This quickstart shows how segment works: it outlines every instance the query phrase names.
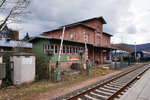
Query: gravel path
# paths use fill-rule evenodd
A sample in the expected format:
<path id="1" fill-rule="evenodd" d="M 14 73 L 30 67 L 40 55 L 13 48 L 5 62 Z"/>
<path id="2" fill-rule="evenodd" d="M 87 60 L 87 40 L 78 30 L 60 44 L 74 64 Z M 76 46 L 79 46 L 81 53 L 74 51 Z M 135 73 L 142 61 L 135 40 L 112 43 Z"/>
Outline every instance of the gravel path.
<path id="1" fill-rule="evenodd" d="M 94 78 L 89 79 L 85 81 L 76 83 L 71 85 L 60 88 L 57 89 L 50 92 L 45 93 L 41 93 L 41 94 L 37 96 L 24 99 L 25 100 L 51 100 L 52 98 L 56 98 L 57 97 L 65 94 L 75 90 L 89 85 L 98 81 L 99 80 L 101 80 L 116 74 L 120 73 L 122 71 L 116 71 L 118 72 L 111 73 L 104 76 L 102 76 Z"/>

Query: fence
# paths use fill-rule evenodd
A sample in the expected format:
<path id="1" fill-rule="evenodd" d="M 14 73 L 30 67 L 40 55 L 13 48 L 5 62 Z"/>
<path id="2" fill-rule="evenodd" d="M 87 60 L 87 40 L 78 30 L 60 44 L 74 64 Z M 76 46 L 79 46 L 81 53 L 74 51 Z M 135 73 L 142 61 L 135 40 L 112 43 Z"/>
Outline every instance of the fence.
<path id="1" fill-rule="evenodd" d="M 141 58 L 140 57 L 139 62 L 146 62 L 150 61 L 150 57 L 145 57 L 147 58 Z"/>
<path id="2" fill-rule="evenodd" d="M 129 61 L 128 59 L 128 61 L 114 62 L 110 63 L 109 66 L 106 67 L 110 67 L 109 68 L 114 70 L 115 69 L 120 69 L 125 67 L 130 66 L 134 64 L 135 64 L 136 61 L 134 60 Z"/>

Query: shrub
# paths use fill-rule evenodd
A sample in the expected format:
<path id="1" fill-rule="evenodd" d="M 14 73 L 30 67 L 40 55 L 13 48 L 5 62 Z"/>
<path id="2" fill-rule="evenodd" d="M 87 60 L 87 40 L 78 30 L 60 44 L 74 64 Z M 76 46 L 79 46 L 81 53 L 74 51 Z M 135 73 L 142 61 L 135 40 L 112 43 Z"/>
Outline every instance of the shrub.
<path id="1" fill-rule="evenodd" d="M 48 79 L 49 77 L 49 71 L 48 62 L 41 60 L 40 57 L 37 57 L 36 60 L 36 81 L 38 81 L 44 79 Z"/>
<path id="2" fill-rule="evenodd" d="M 7 64 L 6 65 L 6 77 L 7 78 L 3 79 L 2 87 L 3 87 L 7 86 L 12 85 L 11 78 L 11 74 L 10 65 L 9 61 L 10 63 L 10 56 L 14 53 L 10 52 L 5 52 L 1 55 L 3 55 L 3 63 Z"/>

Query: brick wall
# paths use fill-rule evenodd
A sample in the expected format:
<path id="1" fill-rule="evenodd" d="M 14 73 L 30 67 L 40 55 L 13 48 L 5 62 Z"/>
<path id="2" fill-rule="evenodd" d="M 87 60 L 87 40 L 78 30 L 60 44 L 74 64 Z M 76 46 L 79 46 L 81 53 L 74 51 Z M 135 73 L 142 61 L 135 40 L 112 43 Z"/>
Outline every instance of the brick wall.
<path id="1" fill-rule="evenodd" d="M 67 69 L 71 67 L 72 63 L 80 63 L 78 64 L 82 63 L 79 61 L 68 61 L 64 62 L 61 62 L 61 69 Z M 52 64 L 50 65 L 55 67 L 56 65 L 56 63 L 50 63 Z M 85 61 L 83 61 L 83 64 L 85 64 Z"/>
<path id="2" fill-rule="evenodd" d="M 105 46 L 111 46 L 110 41 L 110 36 L 106 34 L 103 34 L 103 39 L 102 44 Z M 108 41 L 108 44 L 105 42 Z"/>
<path id="3" fill-rule="evenodd" d="M 100 45 L 106 46 L 110 46 L 110 36 L 105 34 L 103 34 L 103 25 L 99 19 L 95 19 L 91 20 L 88 21 L 82 22 L 84 24 L 92 27 L 96 29 L 96 30 L 91 29 L 86 27 L 84 27 L 81 25 L 74 26 L 66 28 L 65 32 L 65 36 L 64 39 L 69 40 L 70 40 L 70 35 L 72 32 L 73 36 L 73 41 L 77 41 L 84 42 L 84 38 L 83 31 L 87 34 L 89 35 L 89 43 L 95 44 L 98 45 L 98 37 L 100 37 Z M 59 37 L 62 35 L 62 31 L 63 30 L 60 29 L 56 30 L 49 32 L 46 34 L 44 35 L 57 38 L 61 38 Z M 106 45 L 106 40 L 108 41 L 108 45 Z"/>
<path id="4" fill-rule="evenodd" d="M 84 42 L 84 36 L 83 31 L 87 34 L 89 35 L 89 42 L 87 43 L 94 43 L 94 30 L 92 30 L 88 28 L 81 26 L 77 26 L 70 28 L 66 28 L 65 32 L 64 39 L 69 40 L 70 40 L 70 34 L 73 34 L 73 41 L 77 41 Z M 53 31 L 46 34 L 44 35 L 56 38 L 60 38 L 60 37 L 62 34 L 62 30 L 55 30 L 57 31 Z"/>
<path id="5" fill-rule="evenodd" d="M 98 37 L 100 37 L 101 38 L 100 45 L 103 40 L 103 25 L 99 19 L 95 19 L 93 20 L 92 20 L 84 22 L 83 23 L 96 29 L 94 35 L 94 39 L 93 37 L 94 41 L 94 44 L 98 44 Z M 100 27 L 100 31 L 98 31 L 99 29 Z"/>

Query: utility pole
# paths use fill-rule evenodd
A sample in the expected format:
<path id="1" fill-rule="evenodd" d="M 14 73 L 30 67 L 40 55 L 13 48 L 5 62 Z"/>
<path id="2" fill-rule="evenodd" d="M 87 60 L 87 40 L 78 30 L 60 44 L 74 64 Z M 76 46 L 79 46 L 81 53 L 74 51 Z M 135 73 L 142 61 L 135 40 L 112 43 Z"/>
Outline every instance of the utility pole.
<path id="1" fill-rule="evenodd" d="M 135 60 L 136 58 L 136 41 L 135 43 Z"/>

